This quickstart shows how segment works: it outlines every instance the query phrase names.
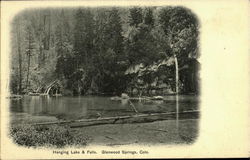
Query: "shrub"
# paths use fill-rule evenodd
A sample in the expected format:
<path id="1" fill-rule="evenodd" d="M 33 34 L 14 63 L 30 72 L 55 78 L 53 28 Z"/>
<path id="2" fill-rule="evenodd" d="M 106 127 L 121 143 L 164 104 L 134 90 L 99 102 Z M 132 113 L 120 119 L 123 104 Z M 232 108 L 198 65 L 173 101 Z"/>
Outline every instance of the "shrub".
<path id="1" fill-rule="evenodd" d="M 62 147 L 72 145 L 79 145 L 81 146 L 86 145 L 87 138 L 85 137 L 77 137 L 72 134 L 69 127 L 60 126 L 56 125 L 48 126 L 39 126 L 23 125 L 20 125 L 16 126 L 12 126 L 10 130 L 10 134 L 13 138 L 14 142 L 20 145 L 31 147 L 48 146 L 52 146 L 61 148 Z"/>

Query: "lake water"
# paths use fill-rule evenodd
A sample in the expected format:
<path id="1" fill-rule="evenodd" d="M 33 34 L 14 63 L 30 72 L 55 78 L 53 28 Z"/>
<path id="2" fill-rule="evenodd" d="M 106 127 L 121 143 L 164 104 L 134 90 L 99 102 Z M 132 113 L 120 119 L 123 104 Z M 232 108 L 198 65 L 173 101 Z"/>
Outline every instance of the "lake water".
<path id="1" fill-rule="evenodd" d="M 124 100 L 114 101 L 110 100 L 110 97 L 91 96 L 73 97 L 64 97 L 30 96 L 25 96 L 21 99 L 17 100 L 10 100 L 10 109 L 11 113 L 15 115 L 32 116 L 38 117 L 41 116 L 47 116 L 54 117 L 60 120 L 70 120 L 90 118 L 107 117 L 116 116 L 131 115 L 135 114 L 135 112 L 129 101 L 125 99 Z M 141 100 L 143 101 L 131 100 L 132 103 L 135 107 L 139 113 L 151 113 L 172 112 L 176 112 L 176 101 L 175 96 L 165 96 L 164 100 L 150 101 Z M 194 110 L 198 110 L 199 99 L 195 96 L 179 96 L 179 112 L 186 111 Z"/>

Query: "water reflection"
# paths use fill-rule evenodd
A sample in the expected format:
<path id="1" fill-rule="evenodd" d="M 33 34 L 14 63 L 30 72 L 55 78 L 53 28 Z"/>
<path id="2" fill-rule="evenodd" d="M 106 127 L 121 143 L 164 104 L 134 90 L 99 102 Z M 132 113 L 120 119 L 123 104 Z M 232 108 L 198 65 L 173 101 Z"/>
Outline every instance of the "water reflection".
<path id="1" fill-rule="evenodd" d="M 177 93 L 176 98 L 176 123 L 177 133 L 179 129 L 179 96 Z"/>
<path id="2" fill-rule="evenodd" d="M 18 113 L 27 113 L 31 115 L 37 115 L 54 116 L 60 119 L 73 119 L 88 118 L 105 117 L 114 116 L 131 115 L 136 114 L 134 110 L 131 106 L 127 99 L 123 99 L 119 101 L 114 101 L 110 100 L 110 97 L 98 97 L 94 96 L 84 97 L 51 97 L 27 96 L 17 101 L 11 100 L 10 103 L 10 108 L 11 112 Z M 197 110 L 198 106 L 198 101 L 197 97 L 191 96 L 178 96 L 178 103 L 175 102 L 177 97 L 173 96 L 169 96 L 164 98 L 167 100 L 147 101 L 143 101 L 139 102 L 138 100 L 130 100 L 131 102 L 139 113 L 150 113 L 169 112 L 173 112 L 177 111 L 180 112 L 190 110 Z M 179 120 L 178 114 L 175 119 Z"/>

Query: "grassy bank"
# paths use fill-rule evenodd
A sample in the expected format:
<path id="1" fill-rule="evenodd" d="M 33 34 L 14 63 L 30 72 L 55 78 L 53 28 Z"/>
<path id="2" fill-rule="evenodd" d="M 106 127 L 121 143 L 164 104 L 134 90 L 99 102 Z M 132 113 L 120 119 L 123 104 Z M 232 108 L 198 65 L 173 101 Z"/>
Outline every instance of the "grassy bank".
<path id="1" fill-rule="evenodd" d="M 65 126 L 51 125 L 53 126 L 33 126 L 25 124 L 21 124 L 23 125 L 12 125 L 11 129 L 10 130 L 10 134 L 13 139 L 13 141 L 19 145 L 30 147 L 42 147 L 46 146 L 51 147 L 56 147 L 61 148 L 67 146 L 85 146 L 87 143 L 87 137 L 82 135 L 83 136 L 74 136 L 69 127 Z"/>
<path id="2" fill-rule="evenodd" d="M 146 123 L 136 123 L 114 124 L 108 124 L 91 126 L 75 128 L 70 128 L 66 126 L 53 125 L 49 126 L 33 126 L 25 124 L 19 125 L 14 125 L 11 129 L 11 135 L 15 143 L 23 146 L 34 147 L 56 147 L 61 148 L 67 146 L 80 147 L 88 145 L 102 145 L 106 146 L 138 144 L 148 145 L 169 144 L 190 144 L 194 143 L 198 136 L 198 119 L 187 119 L 183 120 L 179 120 L 178 129 L 176 126 L 176 120 L 167 120 L 157 121 Z"/>

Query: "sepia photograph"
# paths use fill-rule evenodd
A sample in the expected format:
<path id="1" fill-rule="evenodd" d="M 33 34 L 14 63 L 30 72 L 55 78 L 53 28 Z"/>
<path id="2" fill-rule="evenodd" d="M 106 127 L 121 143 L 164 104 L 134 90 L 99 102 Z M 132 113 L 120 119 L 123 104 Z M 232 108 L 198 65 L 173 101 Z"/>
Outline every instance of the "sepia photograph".
<path id="1" fill-rule="evenodd" d="M 55 158 L 70 158 L 74 156 L 96 158 L 128 158 L 149 157 L 157 158 L 169 157 L 176 158 L 181 156 L 188 157 L 210 157 L 214 155 L 242 156 L 249 152 L 249 145 L 240 142 L 247 140 L 249 127 L 247 120 L 249 115 L 246 96 L 250 92 L 246 91 L 248 77 L 238 70 L 249 64 L 246 57 L 248 50 L 240 46 L 240 42 L 245 42 L 247 20 L 236 15 L 242 15 L 249 9 L 243 8 L 243 4 L 248 2 L 242 0 L 239 6 L 243 11 L 233 10 L 234 2 L 230 1 L 229 5 L 214 7 L 214 4 L 190 3 L 152 3 L 144 5 L 139 3 L 132 3 L 128 5 L 110 5 L 101 5 L 91 3 L 70 5 L 66 2 L 56 5 L 42 6 L 40 2 L 31 7 L 21 7 L 14 12 L 14 8 L 25 2 L 5 2 L 9 8 L 10 16 L 4 16 L 1 32 L 6 31 L 1 37 L 1 84 L 1 138 L 1 149 L 5 143 L 16 148 L 19 154 L 22 150 L 36 152 L 46 158 L 44 153 Z M 242 33 L 237 34 L 234 26 L 237 22 L 242 27 Z M 242 145 L 241 152 L 231 152 L 236 145 Z M 226 154 L 219 153 L 220 143 L 224 146 Z M 243 130 L 242 137 L 233 138 Z M 226 15 L 235 15 L 230 21 Z M 237 84 L 244 84 L 244 90 L 240 88 Z M 240 128 L 232 129 L 230 123 Z M 178 156 L 178 149 L 185 151 Z M 236 38 L 231 41 L 227 38 L 232 36 Z M 242 53 L 241 56 L 234 56 L 234 53 Z M 8 15 L 5 8 L 1 13 Z M 235 96 L 240 92 L 243 96 Z M 8 154 L 12 154 L 8 146 Z M 197 148 L 203 149 L 200 153 Z M 165 150 L 170 153 L 165 155 Z"/>
<path id="2" fill-rule="evenodd" d="M 69 145 L 87 145 L 91 143 L 110 145 L 139 144 L 154 144 L 158 143 L 169 144 L 193 143 L 198 136 L 199 110 L 199 68 L 200 64 L 198 60 L 199 52 L 199 22 L 195 14 L 187 8 L 166 6 L 167 7 L 119 7 L 52 9 L 39 9 L 25 10 L 15 16 L 12 22 L 11 37 L 11 57 L 10 100 L 10 115 L 11 119 L 10 134 L 16 144 L 30 147 L 47 146 L 62 147 Z"/>

